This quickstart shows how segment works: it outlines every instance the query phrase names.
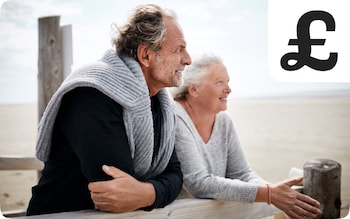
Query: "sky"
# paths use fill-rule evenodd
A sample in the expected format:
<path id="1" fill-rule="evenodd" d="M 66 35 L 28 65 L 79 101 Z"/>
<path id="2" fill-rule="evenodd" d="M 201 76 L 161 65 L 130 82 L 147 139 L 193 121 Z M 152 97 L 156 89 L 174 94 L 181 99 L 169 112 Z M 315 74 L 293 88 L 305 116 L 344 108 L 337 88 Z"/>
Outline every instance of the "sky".
<path id="1" fill-rule="evenodd" d="M 37 102 L 38 48 L 38 18 L 48 16 L 60 16 L 60 26 L 72 25 L 73 37 L 73 68 L 100 58 L 106 50 L 111 48 L 112 24 L 121 25 L 125 22 L 131 10 L 140 4 L 153 3 L 172 9 L 176 12 L 185 35 L 190 55 L 194 57 L 204 52 L 213 52 L 222 58 L 230 74 L 230 84 L 232 91 L 230 98 L 242 98 L 291 95 L 312 92 L 326 93 L 335 91 L 350 90 L 350 83 L 289 83 L 276 81 L 270 76 L 268 68 L 268 0 L 205 0 L 201 1 L 191 0 L 160 0 L 156 1 L 134 0 L 123 1 L 119 0 L 19 0 L 2 0 L 0 15 L 0 104 L 9 104 L 32 103 Z"/>

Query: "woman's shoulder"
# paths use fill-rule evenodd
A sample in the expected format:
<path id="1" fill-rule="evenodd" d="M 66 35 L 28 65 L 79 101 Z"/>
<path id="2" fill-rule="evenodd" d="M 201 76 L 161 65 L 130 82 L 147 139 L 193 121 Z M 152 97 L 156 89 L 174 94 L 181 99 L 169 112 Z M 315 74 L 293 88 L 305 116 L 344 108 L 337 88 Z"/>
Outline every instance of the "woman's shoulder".
<path id="1" fill-rule="evenodd" d="M 231 114 L 227 111 L 222 111 L 218 113 L 216 117 L 216 119 L 222 122 L 229 123 L 233 123 L 233 120 Z"/>
<path id="2" fill-rule="evenodd" d="M 175 101 L 174 102 L 174 112 L 176 116 L 181 118 L 187 120 L 189 117 L 185 109 L 184 108 L 179 102 Z"/>
<path id="3" fill-rule="evenodd" d="M 174 110 L 176 115 L 181 114 L 182 111 L 184 111 L 184 109 L 181 104 L 177 101 L 174 101 Z"/>
<path id="4" fill-rule="evenodd" d="M 231 115 L 228 111 L 220 111 L 216 116 L 216 122 L 221 128 L 221 130 L 225 130 L 230 133 L 233 132 L 235 132 L 235 128 L 233 119 Z"/>

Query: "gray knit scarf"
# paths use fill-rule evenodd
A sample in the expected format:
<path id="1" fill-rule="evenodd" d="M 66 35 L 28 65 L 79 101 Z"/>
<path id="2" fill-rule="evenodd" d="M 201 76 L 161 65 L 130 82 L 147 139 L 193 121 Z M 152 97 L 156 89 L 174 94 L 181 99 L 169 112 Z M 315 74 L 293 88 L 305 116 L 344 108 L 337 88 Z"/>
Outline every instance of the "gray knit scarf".
<path id="1" fill-rule="evenodd" d="M 54 122 L 60 106 L 62 98 L 68 91 L 78 87 L 93 87 L 104 93 L 123 107 L 123 111 L 124 121 L 135 169 L 136 178 L 144 180 L 155 176 L 162 172 L 166 167 L 170 159 L 174 148 L 175 134 L 175 117 L 173 111 L 173 103 L 167 91 L 163 88 L 157 95 L 160 102 L 163 117 L 161 132 L 161 136 L 159 152 L 152 158 L 153 154 L 154 136 L 153 121 L 151 109 L 151 103 L 149 95 L 149 91 L 139 64 L 133 58 L 118 56 L 114 50 L 108 50 L 101 60 L 82 67 L 68 76 L 50 100 L 47 106 L 39 124 L 36 151 L 37 158 L 43 161 L 47 161 L 49 157 L 51 146 L 52 133 Z"/>

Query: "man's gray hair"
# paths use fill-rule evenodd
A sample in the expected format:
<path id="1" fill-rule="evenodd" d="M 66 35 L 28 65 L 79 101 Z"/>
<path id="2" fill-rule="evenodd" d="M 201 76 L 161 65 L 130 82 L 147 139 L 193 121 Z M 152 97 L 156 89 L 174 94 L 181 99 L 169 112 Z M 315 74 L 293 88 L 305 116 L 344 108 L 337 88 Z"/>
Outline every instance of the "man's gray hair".
<path id="1" fill-rule="evenodd" d="M 159 51 L 162 47 L 164 43 L 166 36 L 166 27 L 164 23 L 164 18 L 170 18 L 177 19 L 176 13 L 169 9 L 164 9 L 157 5 L 153 4 L 139 5 L 131 14 L 128 20 L 125 25 L 117 29 L 115 36 L 112 40 L 114 44 L 119 55 L 126 55 L 131 57 L 137 60 L 137 50 L 139 45 L 145 45 L 154 51 Z"/>

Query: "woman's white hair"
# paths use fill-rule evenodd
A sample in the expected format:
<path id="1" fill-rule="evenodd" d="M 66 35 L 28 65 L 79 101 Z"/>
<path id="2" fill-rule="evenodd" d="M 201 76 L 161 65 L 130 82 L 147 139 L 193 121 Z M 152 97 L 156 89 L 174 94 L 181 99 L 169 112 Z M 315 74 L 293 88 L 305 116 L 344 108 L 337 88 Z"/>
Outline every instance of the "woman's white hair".
<path id="1" fill-rule="evenodd" d="M 188 87 L 191 85 L 200 85 L 200 82 L 201 84 L 203 78 L 208 74 L 208 67 L 214 64 L 223 64 L 222 59 L 218 56 L 212 53 L 206 53 L 195 59 L 194 60 L 190 66 L 187 66 L 183 74 L 183 84 L 181 87 L 177 88 L 172 91 L 174 99 L 185 99 L 188 92 Z"/>

